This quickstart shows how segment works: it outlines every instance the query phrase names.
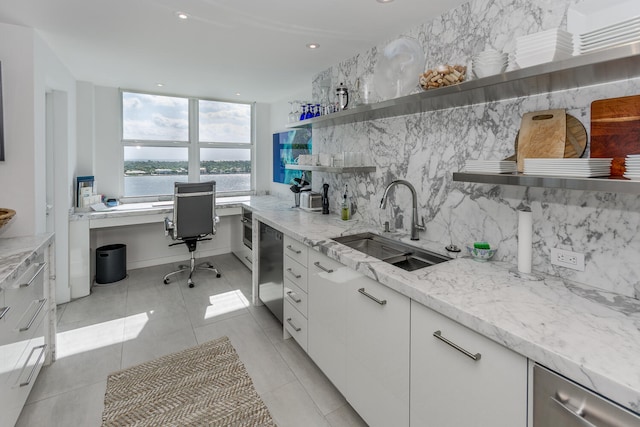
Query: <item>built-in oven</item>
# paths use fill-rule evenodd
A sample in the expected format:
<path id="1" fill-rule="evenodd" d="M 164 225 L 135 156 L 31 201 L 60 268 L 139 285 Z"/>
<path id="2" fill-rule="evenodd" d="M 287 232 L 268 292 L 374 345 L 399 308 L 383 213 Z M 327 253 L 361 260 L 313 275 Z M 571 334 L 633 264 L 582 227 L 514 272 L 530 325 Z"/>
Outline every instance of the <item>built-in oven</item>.
<path id="1" fill-rule="evenodd" d="M 640 426 L 640 416 L 626 409 L 543 367 L 536 364 L 534 368 L 534 378 L 533 427 L 636 427 Z"/>
<path id="2" fill-rule="evenodd" d="M 243 207 L 242 210 L 241 220 L 242 224 L 242 238 L 244 245 L 250 249 L 252 249 L 252 211 L 247 209 Z"/>

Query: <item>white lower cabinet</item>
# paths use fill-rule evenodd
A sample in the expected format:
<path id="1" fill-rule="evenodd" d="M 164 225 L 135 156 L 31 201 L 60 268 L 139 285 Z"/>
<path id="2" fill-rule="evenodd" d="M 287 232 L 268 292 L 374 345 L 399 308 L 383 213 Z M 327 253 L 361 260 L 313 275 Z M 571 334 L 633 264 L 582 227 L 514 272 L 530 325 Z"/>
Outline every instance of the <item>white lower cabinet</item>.
<path id="1" fill-rule="evenodd" d="M 340 391 L 359 414 L 371 426 L 409 426 L 409 299 L 326 256 L 311 250 L 309 256 L 308 297 L 308 354 Z"/>
<path id="2" fill-rule="evenodd" d="M 363 275 L 347 283 L 347 362 L 346 366 L 347 378 L 347 386 L 345 396 L 352 406 L 370 426 L 409 426 L 409 363 L 410 341 L 410 299 Z"/>
<path id="3" fill-rule="evenodd" d="M 307 303 L 308 317 L 308 354 L 334 385 L 343 393 L 346 387 L 346 351 L 347 347 L 346 338 L 347 308 L 347 282 L 356 275 L 352 270 L 316 251 L 309 251 L 308 260 L 308 299 Z"/>
<path id="4" fill-rule="evenodd" d="M 526 358 L 488 339 L 418 303 L 411 302 L 411 427 L 457 427 L 461 426 L 482 427 L 525 427 L 527 423 L 527 380 L 528 374 Z"/>
<path id="5" fill-rule="evenodd" d="M 47 357 L 48 347 L 45 341 L 49 305 L 44 291 L 45 277 L 47 273 L 44 255 L 40 255 L 37 262 L 32 264 L 24 274 L 4 289 L 4 302 L 0 310 L 3 314 L 0 323 L 0 400 L 2 407 L 0 414 L 0 425 L 14 425 L 19 415 L 39 372 Z"/>

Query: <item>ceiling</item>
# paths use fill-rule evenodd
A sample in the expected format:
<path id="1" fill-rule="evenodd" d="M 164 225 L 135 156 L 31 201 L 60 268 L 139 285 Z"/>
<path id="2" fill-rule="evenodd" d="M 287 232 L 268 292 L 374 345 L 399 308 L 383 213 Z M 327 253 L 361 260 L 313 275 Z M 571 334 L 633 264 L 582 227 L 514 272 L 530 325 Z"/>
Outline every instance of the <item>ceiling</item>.
<path id="1" fill-rule="evenodd" d="M 461 4 L 467 0 L 396 0 L 389 3 L 381 3 L 375 0 L 40 0 L 0 0 L 0 22 L 35 28 L 77 80 L 90 82 L 99 85 L 137 90 L 245 101 L 274 102 L 309 87 L 312 77 L 330 66 L 392 38 Z M 189 18 L 183 21 L 176 16 L 177 10 L 188 14 Z M 310 43 L 318 43 L 320 48 L 312 50 L 305 46 Z"/>

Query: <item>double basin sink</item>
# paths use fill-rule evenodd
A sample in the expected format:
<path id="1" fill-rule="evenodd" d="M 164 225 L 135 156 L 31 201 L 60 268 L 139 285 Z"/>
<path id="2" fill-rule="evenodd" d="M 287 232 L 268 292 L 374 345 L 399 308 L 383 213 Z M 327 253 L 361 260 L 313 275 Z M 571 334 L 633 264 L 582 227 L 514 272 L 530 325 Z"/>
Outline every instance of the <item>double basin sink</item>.
<path id="1" fill-rule="evenodd" d="M 407 271 L 412 271 L 444 262 L 449 261 L 450 258 L 428 251 L 391 239 L 387 238 L 371 233 L 362 233 L 332 238 L 335 241 Z"/>

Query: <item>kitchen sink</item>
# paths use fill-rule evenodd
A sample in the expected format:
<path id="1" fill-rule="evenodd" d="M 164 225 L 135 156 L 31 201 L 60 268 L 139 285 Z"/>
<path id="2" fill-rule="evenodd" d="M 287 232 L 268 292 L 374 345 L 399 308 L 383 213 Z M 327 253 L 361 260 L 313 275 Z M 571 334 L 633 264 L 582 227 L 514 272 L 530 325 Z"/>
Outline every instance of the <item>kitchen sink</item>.
<path id="1" fill-rule="evenodd" d="M 331 238 L 335 241 L 407 271 L 412 271 L 444 262 L 449 261 L 450 258 L 391 239 L 371 233 L 361 233 Z"/>

